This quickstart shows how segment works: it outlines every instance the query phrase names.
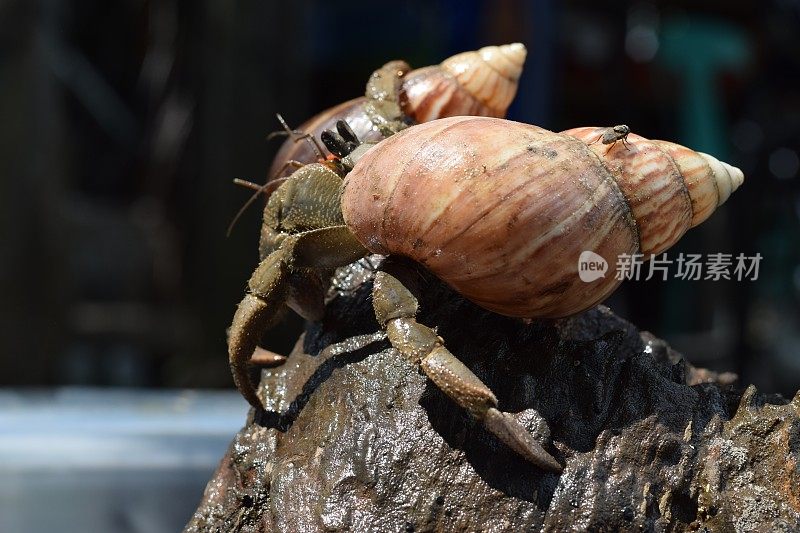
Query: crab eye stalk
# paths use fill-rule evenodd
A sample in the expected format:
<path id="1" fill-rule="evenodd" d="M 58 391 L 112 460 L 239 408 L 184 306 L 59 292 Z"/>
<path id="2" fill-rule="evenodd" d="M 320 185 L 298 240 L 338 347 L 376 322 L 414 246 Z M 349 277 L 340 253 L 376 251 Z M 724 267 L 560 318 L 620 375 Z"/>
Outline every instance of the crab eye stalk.
<path id="1" fill-rule="evenodd" d="M 347 122 L 343 120 L 338 120 L 335 125 L 337 131 L 329 130 L 324 130 L 320 135 L 321 140 L 329 151 L 340 158 L 344 158 L 353 153 L 361 143 L 357 136 Z"/>
<path id="2" fill-rule="evenodd" d="M 341 119 L 336 122 L 336 129 L 343 139 L 345 141 L 350 145 L 352 145 L 350 152 L 361 143 L 357 135 L 346 121 Z"/>
<path id="3" fill-rule="evenodd" d="M 345 157 L 352 151 L 349 147 L 349 143 L 338 133 L 331 130 L 325 130 L 320 134 L 320 138 L 327 149 L 335 155 L 341 158 Z"/>

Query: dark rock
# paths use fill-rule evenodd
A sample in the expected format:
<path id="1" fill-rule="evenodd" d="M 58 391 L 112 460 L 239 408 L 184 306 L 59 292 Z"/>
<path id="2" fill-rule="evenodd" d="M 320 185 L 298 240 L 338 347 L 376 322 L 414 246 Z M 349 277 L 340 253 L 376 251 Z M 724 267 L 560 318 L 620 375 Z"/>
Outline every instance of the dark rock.
<path id="1" fill-rule="evenodd" d="M 496 440 L 387 345 L 372 317 L 369 294 L 372 262 L 339 272 L 324 323 L 311 325 L 283 367 L 263 372 L 262 385 L 268 411 L 253 417 L 234 440 L 185 531 L 639 531 L 800 531 L 800 394 L 791 402 L 736 387 L 734 376 L 694 368 L 662 341 L 637 329 L 601 306 L 567 319 L 526 323 L 482 311 L 430 278 L 422 285 L 426 296 L 420 321 L 438 327 L 449 348 L 497 393 L 501 409 L 514 413 L 566 465 L 562 475 L 540 472 Z"/>

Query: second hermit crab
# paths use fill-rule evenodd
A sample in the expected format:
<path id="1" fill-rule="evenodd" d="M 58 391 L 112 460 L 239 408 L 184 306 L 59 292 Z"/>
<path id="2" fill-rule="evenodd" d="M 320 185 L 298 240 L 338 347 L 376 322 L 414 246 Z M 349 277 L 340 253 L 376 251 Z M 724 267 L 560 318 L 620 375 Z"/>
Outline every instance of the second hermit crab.
<path id="1" fill-rule="evenodd" d="M 326 277 L 332 268 L 348 264 L 370 253 L 405 257 L 407 262 L 391 262 L 377 273 L 372 296 L 376 319 L 396 351 L 423 371 L 445 393 L 515 451 L 542 468 L 557 471 L 562 467 L 511 414 L 500 411 L 494 393 L 446 348 L 447 340 L 436 335 L 435 324 L 421 324 L 416 319 L 420 303 L 415 294 L 413 264 L 422 266 L 470 300 L 488 310 L 508 316 L 526 318 L 562 317 L 580 312 L 605 299 L 620 283 L 612 275 L 587 284 L 579 279 L 578 256 L 587 249 L 607 259 L 634 253 L 657 254 L 672 246 L 687 230 L 705 220 L 743 182 L 742 172 L 718 159 L 669 142 L 648 140 L 630 132 L 625 142 L 608 147 L 595 141 L 606 129 L 585 127 L 556 134 L 535 126 L 495 118 L 454 117 L 412 126 L 373 146 L 362 143 L 348 155 L 337 135 L 329 135 L 329 145 L 344 156 L 345 178 L 324 162 L 306 165 L 293 173 L 268 199 L 261 236 L 261 262 L 248 282 L 249 289 L 234 315 L 229 338 L 229 360 L 238 389 L 254 407 L 262 407 L 246 366 L 262 334 L 285 304 L 312 319 L 319 318 Z M 340 124 L 344 147 L 356 144 L 346 125 Z"/>

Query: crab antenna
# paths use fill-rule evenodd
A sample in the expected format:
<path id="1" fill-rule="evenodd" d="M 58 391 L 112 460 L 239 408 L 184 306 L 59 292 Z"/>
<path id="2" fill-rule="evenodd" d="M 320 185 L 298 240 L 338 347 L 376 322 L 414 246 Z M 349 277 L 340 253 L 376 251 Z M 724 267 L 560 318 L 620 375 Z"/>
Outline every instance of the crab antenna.
<path id="1" fill-rule="evenodd" d="M 242 185 L 247 187 L 256 189 L 254 193 L 243 205 L 237 212 L 226 230 L 226 237 L 230 236 L 237 222 L 250 206 L 261 194 L 265 194 L 268 198 L 274 191 L 278 187 L 288 179 L 288 177 L 274 178 L 261 186 L 238 178 L 234 179 L 234 183 L 238 185 Z"/>
<path id="2" fill-rule="evenodd" d="M 266 140 L 269 141 L 277 137 L 289 137 L 291 138 L 296 136 L 303 135 L 304 132 L 297 130 L 292 130 L 288 125 L 282 115 L 276 112 L 276 116 L 282 128 L 281 130 L 273 131 L 267 135 Z"/>
<path id="3" fill-rule="evenodd" d="M 253 190 L 261 191 L 266 185 L 261 185 L 245 180 L 238 178 L 234 178 L 233 181 L 234 184 Z"/>
<path id="4" fill-rule="evenodd" d="M 315 154 L 318 159 L 324 159 L 325 155 L 323 150 L 316 139 L 312 134 L 298 130 L 294 130 L 290 128 L 280 113 L 277 113 L 276 116 L 282 127 L 282 131 L 277 131 L 270 133 L 267 137 L 268 141 L 277 136 L 286 136 L 293 140 L 294 143 L 304 140 L 310 145 Z"/>

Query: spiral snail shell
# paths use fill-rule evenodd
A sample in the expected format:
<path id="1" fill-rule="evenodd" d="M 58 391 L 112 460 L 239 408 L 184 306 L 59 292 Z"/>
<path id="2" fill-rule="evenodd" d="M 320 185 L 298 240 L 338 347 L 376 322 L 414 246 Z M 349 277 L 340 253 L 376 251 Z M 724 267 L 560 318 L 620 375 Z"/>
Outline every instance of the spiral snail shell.
<path id="1" fill-rule="evenodd" d="M 525 46 L 520 43 L 498 46 L 488 46 L 476 51 L 460 53 L 445 60 L 441 64 L 413 70 L 404 75 L 399 97 L 402 110 L 414 122 L 419 123 L 450 116 L 469 115 L 504 117 L 508 107 L 514 98 L 527 52 Z M 333 128 L 337 120 L 344 119 L 363 142 L 377 142 L 383 137 L 363 109 L 367 98 L 359 97 L 323 111 L 299 126 L 299 130 L 318 138 L 322 131 Z M 308 163 L 317 159 L 309 144 L 286 141 L 273 160 L 269 175 L 274 177 L 289 159 Z"/>
<path id="2" fill-rule="evenodd" d="M 343 184 L 342 209 L 345 222 L 361 244 L 374 253 L 403 255 L 419 262 L 467 298 L 489 310 L 509 316 L 537 318 L 566 316 L 586 309 L 606 298 L 621 283 L 611 274 L 587 284 L 578 277 L 578 258 L 583 251 L 594 251 L 613 265 L 621 254 L 658 253 L 673 245 L 689 228 L 705 220 L 744 180 L 741 171 L 710 156 L 666 141 L 651 141 L 630 133 L 625 147 L 620 143 L 610 148 L 594 143 L 602 128 L 580 128 L 557 134 L 535 126 L 495 118 L 453 117 L 413 126 L 379 143 L 360 158 Z"/>
<path id="3" fill-rule="evenodd" d="M 404 110 L 416 123 L 426 122 L 439 118 L 463 115 L 504 117 L 515 95 L 527 52 L 521 42 L 499 46 L 488 46 L 476 51 L 463 52 L 447 59 L 439 65 L 414 70 L 405 77 L 400 100 Z"/>
<path id="4" fill-rule="evenodd" d="M 668 141 L 649 140 L 634 134 L 626 136 L 631 148 L 616 146 L 609 150 L 594 142 L 605 128 L 582 127 L 568 130 L 563 133 L 585 141 L 613 175 L 629 204 L 638 228 L 641 253 L 648 255 L 660 253 L 672 246 L 686 231 L 707 219 L 717 207 L 726 201 L 730 195 L 743 182 L 743 175 L 740 170 L 711 156 Z"/>

